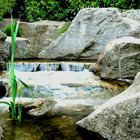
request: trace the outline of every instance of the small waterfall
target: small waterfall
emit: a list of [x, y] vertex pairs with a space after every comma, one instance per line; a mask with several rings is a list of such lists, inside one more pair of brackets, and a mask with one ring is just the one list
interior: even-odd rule
[[[78, 72], [86, 70], [88, 70], [87, 65], [87, 64], [82, 63], [74, 63], [58, 62], [60, 63], [56, 62], [47, 62], [49, 63], [45, 62], [47, 63], [44, 62], [40, 63], [42, 62], [34, 63], [22, 62], [19, 62], [15, 63], [15, 69], [19, 71], [31, 72], [42, 71], [73, 71]], [[9, 65], [6, 66], [6, 71], [10, 70], [9, 69]], [[88, 65], [92, 65], [90, 64], [88, 64]]]
[[54, 64], [56, 63], [53, 64], [49, 63], [51, 64], [43, 63], [45, 64], [40, 64], [39, 67], [39, 71], [58, 71], [60, 66], [59, 64]]
[[[15, 63], [14, 66], [16, 70], [20, 71], [31, 72], [35, 72], [37, 68], [37, 64], [33, 63]], [[6, 71], [10, 70], [9, 69], [9, 65], [6, 66]]]
[[81, 63], [75, 64], [67, 64], [63, 63], [65, 64], [61, 64], [62, 71], [83, 71], [85, 69], [84, 64], [79, 64]]

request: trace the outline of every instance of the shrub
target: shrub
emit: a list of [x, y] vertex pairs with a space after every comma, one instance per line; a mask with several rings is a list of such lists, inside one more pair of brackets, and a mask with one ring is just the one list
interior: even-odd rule
[[43, 19], [59, 20], [63, 20], [67, 21], [72, 20], [79, 11], [80, 9], [88, 7], [117, 7], [121, 9], [139, 8], [140, 6], [139, 0], [101, 0], [63, 0], [25, 0], [25, 11], [28, 21], [31, 21]]
[[[16, 1], [13, 11], [14, 16], [16, 16], [20, 14], [22, 19], [29, 21], [43, 20], [46, 19], [62, 21], [71, 21], [79, 11], [80, 9], [88, 7], [116, 7], [122, 9], [126, 9], [136, 8], [140, 8], [140, 1], [138, 0], [15, 0]], [[0, 0], [3, 1], [7, 1], [9, 0]], [[14, 1], [14, 0], [10, 0], [10, 1]]]
[[15, 0], [0, 0], [0, 19], [2, 19], [3, 15], [5, 15], [7, 13], [12, 11], [12, 7], [14, 6], [15, 2]]

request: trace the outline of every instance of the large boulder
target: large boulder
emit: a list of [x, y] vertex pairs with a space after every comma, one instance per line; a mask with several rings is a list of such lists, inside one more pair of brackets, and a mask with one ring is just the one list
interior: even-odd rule
[[123, 37], [125, 38], [116, 39], [109, 43], [100, 55], [96, 64], [96, 65], [93, 66], [93, 70], [103, 78], [108, 79], [134, 79], [136, 75], [140, 70], [140, 39], [138, 39], [131, 37]]
[[124, 12], [119, 10], [115, 8], [85, 8], [87, 9], [82, 9], [77, 15], [73, 21], [70, 27], [67, 32], [52, 42], [50, 47], [45, 49], [41, 52], [39, 56], [40, 58], [49, 59], [69, 59], [90, 60], [97, 60], [98, 56], [106, 45], [111, 41], [117, 38], [123, 37], [126, 36], [131, 36], [139, 38], [140, 36], [140, 21], [139, 23], [140, 17], [140, 10], [129, 10], [128, 12], [124, 11]]
[[136, 140], [140, 139], [140, 92], [140, 83], [139, 85], [140, 77], [140, 72], [139, 72], [136, 77], [132, 85], [125, 91], [119, 95], [118, 95], [115, 97], [114, 97], [102, 105], [98, 107], [95, 111], [85, 118], [78, 122], [77, 123], [78, 127], [79, 126], [97, 133], [101, 135], [105, 138], [109, 140]]
[[0, 30], [0, 71], [4, 69], [5, 65], [7, 62], [9, 57], [9, 53], [4, 47], [4, 42], [6, 38], [6, 35], [2, 32]]

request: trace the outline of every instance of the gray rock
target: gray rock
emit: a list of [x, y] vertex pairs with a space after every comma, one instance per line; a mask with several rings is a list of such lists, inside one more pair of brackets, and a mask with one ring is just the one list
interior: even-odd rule
[[134, 79], [136, 75], [140, 70], [140, 39], [138, 39], [131, 37], [123, 37], [125, 38], [116, 39], [109, 43], [100, 55], [96, 64], [93, 69], [98, 74], [103, 78], [108, 79]]
[[85, 118], [78, 122], [77, 121], [77, 125], [92, 131], [98, 133], [109, 140], [139, 140], [140, 138], [140, 91], [140, 83], [139, 85], [140, 77], [140, 72], [139, 72], [136, 77], [133, 83], [127, 90], [106, 102], [106, 103], [98, 107], [95, 111]]
[[4, 47], [4, 42], [6, 38], [6, 35], [2, 32], [0, 30], [0, 71], [3, 70], [7, 62], [9, 57], [9, 53]]
[[126, 12], [121, 11], [115, 8], [85, 8], [87, 9], [82, 9], [77, 15], [73, 21], [67, 32], [60, 36], [55, 40], [52, 42], [50, 47], [45, 49], [40, 53], [39, 57], [45, 59], [70, 59], [91, 60], [97, 60], [98, 55], [99, 55], [105, 46], [111, 41], [117, 38], [120, 38], [126, 36], [131, 36], [135, 37], [140, 38], [140, 25], [139, 20], [140, 14], [140, 10], [130, 10]]
[[3, 130], [0, 126], [0, 140], [2, 139], [3, 135], [2, 136], [3, 132]]
[[[37, 50], [32, 46], [31, 45], [30, 40], [29, 40], [25, 38], [23, 38], [17, 37], [16, 40], [15, 56], [15, 59], [27, 59], [36, 58]], [[10, 56], [11, 42], [11, 37], [7, 37], [7, 38], [4, 44], [5, 50], [7, 50]]]
[[30, 41], [30, 43], [33, 48], [32, 48], [34, 51], [34, 57], [36, 57], [37, 58], [39, 53], [41, 52], [44, 47], [49, 47], [49, 46], [54, 39], [58, 36], [57, 32], [59, 28], [65, 24], [65, 22], [59, 22], [55, 21], [43, 20], [44, 21], [39, 21], [31, 23], [23, 22], [20, 23], [20, 26], [23, 39], [24, 38], [28, 38]]

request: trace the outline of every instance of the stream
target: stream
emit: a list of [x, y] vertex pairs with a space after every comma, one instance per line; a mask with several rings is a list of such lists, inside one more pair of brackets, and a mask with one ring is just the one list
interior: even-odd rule
[[[31, 91], [24, 87], [18, 83], [18, 91], [22, 92], [22, 97], [35, 98], [51, 98], [56, 101], [55, 107], [45, 116], [38, 118], [25, 118], [23, 122], [22, 127], [17, 127], [17, 125], [13, 125], [8, 113], [7, 115], [4, 110], [4, 107], [0, 106], [0, 125], [4, 130], [4, 140], [94, 140], [92, 139], [98, 140], [98, 138], [94, 136], [89, 133], [84, 131], [82, 135], [77, 129], [75, 123], [79, 120], [85, 117], [95, 110], [97, 107], [124, 90], [128, 85], [124, 83], [120, 82], [111, 81], [111, 82], [102, 80], [97, 76], [90, 72], [90, 68], [94, 65], [93, 63], [63, 62], [27, 62], [15, 62], [16, 77], [23, 81], [27, 84], [31, 86], [32, 90], [32, 95]], [[0, 80], [8, 87], [8, 64], [6, 69], [0, 76]]]

